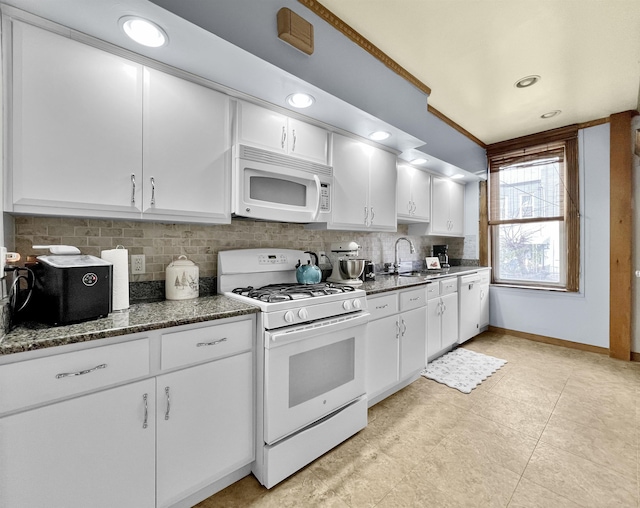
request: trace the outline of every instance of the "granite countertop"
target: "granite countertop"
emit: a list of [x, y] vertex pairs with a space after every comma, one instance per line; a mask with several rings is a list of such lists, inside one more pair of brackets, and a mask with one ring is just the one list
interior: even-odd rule
[[364, 283], [361, 287], [369, 295], [386, 292], [423, 285], [433, 281], [449, 277], [462, 275], [488, 269], [488, 267], [474, 266], [457, 266], [446, 269], [432, 272], [421, 271], [418, 275], [412, 276], [399, 276], [394, 274], [382, 273], [376, 273], [376, 281], [369, 281]]
[[250, 314], [259, 312], [258, 308], [221, 295], [213, 295], [190, 300], [174, 301], [163, 301], [134, 304], [127, 310], [110, 314], [106, 317], [81, 323], [61, 326], [50, 326], [39, 323], [25, 323], [17, 326], [0, 339], [0, 355], [4, 355], [105, 338], [154, 330], [170, 327]]

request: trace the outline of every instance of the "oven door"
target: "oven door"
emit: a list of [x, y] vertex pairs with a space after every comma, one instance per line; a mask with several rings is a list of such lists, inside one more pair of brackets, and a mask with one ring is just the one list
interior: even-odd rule
[[234, 215], [266, 220], [306, 223], [315, 222], [327, 222], [330, 211], [330, 196], [332, 180], [332, 168], [291, 158], [283, 155], [272, 154], [268, 161], [237, 158], [234, 167]]
[[311, 424], [342, 407], [365, 393], [364, 373], [365, 353], [364, 349], [365, 329], [369, 314], [362, 312], [321, 322], [288, 329], [265, 332], [264, 429], [264, 439], [267, 444], [271, 444]]

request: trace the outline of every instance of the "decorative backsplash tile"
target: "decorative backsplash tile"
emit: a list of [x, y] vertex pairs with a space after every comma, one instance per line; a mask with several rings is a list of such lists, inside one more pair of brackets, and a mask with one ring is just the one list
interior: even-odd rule
[[404, 235], [412, 240], [416, 248], [416, 254], [410, 254], [407, 242], [400, 242], [399, 249], [401, 260], [419, 262], [431, 254], [431, 245], [448, 244], [450, 261], [465, 259], [474, 247], [468, 249], [463, 238], [446, 238], [426, 236], [409, 236], [407, 225], [399, 225], [397, 233], [377, 233], [305, 230], [304, 225], [235, 219], [228, 225], [173, 224], [145, 222], [90, 219], [21, 216], [15, 218], [15, 243], [9, 248], [20, 253], [24, 260], [29, 255], [40, 255], [46, 252], [33, 250], [32, 246], [40, 244], [61, 244], [77, 246], [84, 254], [99, 256], [101, 251], [121, 245], [128, 249], [129, 254], [145, 254], [146, 274], [130, 275], [130, 282], [161, 281], [165, 279], [165, 271], [168, 264], [182, 253], [200, 267], [200, 277], [213, 277], [217, 275], [217, 253], [222, 250], [263, 247], [288, 248], [317, 252], [324, 251], [334, 263], [338, 256], [330, 252], [331, 243], [354, 241], [361, 246], [360, 256], [371, 260], [377, 265], [394, 260], [394, 248], [396, 239]]

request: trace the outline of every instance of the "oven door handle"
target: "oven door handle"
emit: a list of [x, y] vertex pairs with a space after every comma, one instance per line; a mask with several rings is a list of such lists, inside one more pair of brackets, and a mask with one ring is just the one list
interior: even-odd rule
[[316, 336], [320, 334], [328, 334], [367, 323], [370, 315], [368, 312], [359, 312], [361, 313], [342, 316], [322, 322], [312, 323], [295, 328], [291, 328], [281, 331], [266, 332], [265, 348], [269, 349]]
[[317, 190], [316, 196], [317, 200], [316, 204], [316, 208], [314, 213], [311, 219], [312, 221], [316, 221], [319, 215], [321, 203], [321, 183], [319, 177], [315, 174], [314, 173], [313, 177], [316, 187], [316, 192]]

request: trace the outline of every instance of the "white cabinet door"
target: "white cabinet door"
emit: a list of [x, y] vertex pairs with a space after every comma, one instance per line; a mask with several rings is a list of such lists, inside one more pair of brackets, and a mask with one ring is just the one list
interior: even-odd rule
[[327, 164], [329, 133], [324, 129], [286, 116], [271, 110], [250, 103], [238, 101], [237, 114], [238, 122], [236, 138], [238, 143], [254, 146], [268, 150], [287, 154], [323, 164]]
[[144, 68], [144, 183], [143, 211], [146, 218], [200, 222], [230, 223], [230, 160], [229, 107], [227, 96], [205, 87], [150, 68]]
[[413, 219], [425, 222], [430, 221], [431, 207], [431, 175], [423, 171], [418, 170], [414, 173], [411, 186], [412, 196], [412, 200], [414, 203], [414, 208]]
[[334, 135], [333, 142], [333, 156], [334, 180], [332, 198], [332, 212], [331, 225], [333, 229], [366, 230], [365, 215], [368, 219], [369, 154], [367, 150], [371, 147], [351, 138], [339, 135]]
[[465, 186], [452, 182], [449, 188], [450, 194], [450, 207], [449, 218], [451, 226], [450, 231], [450, 235], [460, 236], [464, 236], [464, 210]]
[[0, 420], [0, 506], [9, 507], [94, 508], [142, 508], [155, 506], [155, 384], [154, 380], [146, 380], [5, 417]]
[[397, 231], [397, 212], [396, 197], [397, 175], [396, 155], [377, 148], [372, 148], [372, 152], [370, 160], [369, 183], [369, 229], [377, 231]]
[[[142, 178], [142, 66], [98, 49], [20, 22], [13, 22], [13, 79], [11, 88], [12, 132], [12, 155], [8, 193], [5, 209], [16, 212], [139, 218]], [[133, 192], [133, 178], [137, 183]]]
[[398, 381], [398, 327], [397, 316], [394, 315], [374, 321], [370, 321], [367, 326], [366, 358], [365, 379], [367, 396], [370, 399], [390, 388]]
[[333, 157], [334, 179], [332, 205], [332, 217], [328, 229], [340, 229], [366, 231], [396, 231], [396, 190], [397, 180], [396, 157], [390, 153], [365, 144], [357, 140], [336, 134], [333, 138]]
[[400, 340], [400, 378], [403, 379], [421, 370], [425, 367], [427, 320], [427, 307], [421, 307], [400, 314], [401, 339]]
[[237, 141], [242, 144], [246, 144], [273, 151], [285, 153], [288, 151], [287, 144], [287, 117], [279, 113], [250, 103], [242, 102], [238, 102], [238, 111], [237, 118], [238, 122]]
[[253, 369], [252, 353], [246, 352], [231, 357], [159, 376], [157, 382], [157, 507], [168, 506], [229, 473], [251, 462], [254, 457], [254, 437], [253, 422], [254, 418]]
[[463, 229], [464, 211], [464, 194], [465, 188], [461, 185], [446, 179], [434, 177], [432, 180], [432, 205], [431, 228], [430, 233], [435, 235], [450, 236], [462, 236], [464, 233]]
[[397, 191], [398, 199], [398, 223], [429, 222], [431, 213], [431, 175], [425, 172], [413, 167], [401, 164], [398, 168], [398, 187]]
[[402, 165], [398, 165], [397, 198], [397, 213], [398, 219], [403, 218], [411, 218], [414, 208], [414, 204], [412, 200], [411, 186], [413, 173], [416, 171], [413, 167]]
[[443, 304], [441, 319], [441, 348], [444, 349], [454, 344], [458, 341], [458, 293], [451, 293], [440, 298]]
[[325, 130], [321, 128], [289, 117], [288, 122], [288, 133], [287, 137], [289, 153], [292, 155], [323, 164], [327, 164], [328, 154], [328, 147], [329, 133]]
[[442, 340], [441, 319], [442, 307], [440, 298], [429, 299], [427, 306], [427, 358], [432, 359], [442, 350]]
[[481, 329], [489, 325], [489, 284], [480, 284], [480, 311], [479, 328]]

